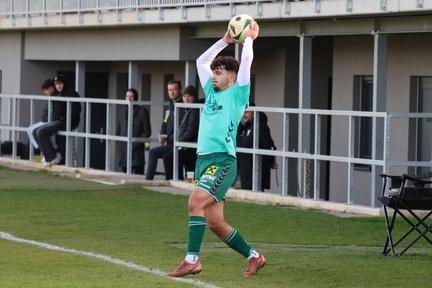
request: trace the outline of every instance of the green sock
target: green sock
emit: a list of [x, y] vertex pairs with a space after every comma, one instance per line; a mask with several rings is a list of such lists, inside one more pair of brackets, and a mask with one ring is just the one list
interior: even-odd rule
[[237, 230], [233, 228], [231, 232], [227, 238], [224, 241], [228, 246], [242, 255], [247, 258], [253, 250], [250, 245], [246, 242], [242, 235]]
[[201, 245], [205, 231], [206, 227], [206, 221], [205, 217], [197, 216], [190, 216], [189, 219], [189, 230], [188, 239], [187, 254], [190, 255], [197, 255], [199, 254]]

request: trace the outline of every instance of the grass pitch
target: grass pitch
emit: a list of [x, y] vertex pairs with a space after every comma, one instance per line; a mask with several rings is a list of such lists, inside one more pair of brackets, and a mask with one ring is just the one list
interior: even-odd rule
[[[200, 274], [186, 277], [184, 282], [164, 277], [163, 273], [173, 270], [184, 257], [187, 238], [187, 196], [165, 194], [126, 185], [112, 186], [54, 175], [47, 172], [18, 171], [0, 166], [0, 231], [18, 238], [46, 244], [50, 247], [60, 247], [66, 250], [55, 250], [25, 242], [19, 242], [0, 238], [0, 287], [348, 287], [427, 287], [431, 281], [432, 246], [423, 239], [401, 257], [384, 257], [379, 254], [386, 236], [384, 219], [380, 217], [342, 218], [320, 212], [229, 201], [226, 205], [226, 221], [238, 229], [254, 248], [265, 255], [267, 264], [256, 277], [246, 278], [240, 276], [246, 267], [242, 257], [228, 248], [208, 230], [205, 235], [201, 256], [203, 270]], [[106, 259], [120, 260], [120, 263], [111, 262]]]

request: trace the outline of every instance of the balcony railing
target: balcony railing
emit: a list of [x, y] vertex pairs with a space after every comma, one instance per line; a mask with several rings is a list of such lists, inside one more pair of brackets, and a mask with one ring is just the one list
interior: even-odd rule
[[[207, 6], [234, 5], [237, 4], [254, 4], [259, 5], [264, 2], [282, 2], [285, 0], [256, 0], [250, 1], [228, 0], [11, 0], [0, 0], [0, 15], [22, 15], [31, 14], [58, 13], [100, 11], [136, 9], [147, 9], [193, 7], [198, 6], [202, 7]], [[305, 0], [308, 1], [315, 1], [313, 0]]]
[[[320, 187], [322, 178], [321, 169], [325, 163], [346, 165], [346, 171], [342, 170], [337, 178], [345, 187], [347, 204], [356, 204], [355, 181], [355, 166], [361, 165], [370, 167], [371, 175], [371, 181], [366, 185], [369, 192], [372, 208], [377, 205], [376, 200], [382, 185], [382, 181], [378, 175], [384, 173], [405, 173], [407, 167], [425, 167], [430, 170], [431, 162], [427, 161], [413, 161], [398, 153], [391, 154], [391, 151], [402, 150], [394, 147], [404, 144], [400, 140], [400, 133], [408, 133], [399, 131], [398, 127], [404, 127], [413, 121], [418, 121], [422, 119], [432, 119], [432, 113], [394, 113], [326, 110], [265, 107], [250, 107], [249, 109], [256, 112], [264, 112], [279, 124], [274, 126], [269, 123], [273, 135], [281, 135], [282, 139], [278, 139], [277, 150], [258, 149], [256, 138], [254, 148], [238, 148], [239, 152], [252, 154], [255, 159], [260, 155], [266, 155], [275, 156], [280, 166], [278, 173], [281, 180], [280, 195], [292, 195], [319, 200], [324, 187]], [[131, 102], [124, 100], [81, 98], [48, 97], [49, 101], [66, 101], [70, 110], [71, 103], [77, 101], [81, 102], [86, 113], [83, 119], [92, 119], [91, 115], [92, 105], [105, 105], [106, 117], [104, 132], [90, 132], [91, 120], [80, 123], [80, 128], [76, 131], [70, 131], [70, 118], [66, 130], [60, 133], [68, 140], [73, 137], [85, 144], [83, 149], [77, 151], [77, 157], [84, 160], [81, 167], [90, 168], [91, 146], [91, 139], [103, 141], [106, 148], [105, 159], [105, 171], [115, 171], [114, 162], [111, 158], [115, 150], [115, 142], [123, 141], [128, 143], [128, 169], [127, 173], [131, 173], [131, 156], [132, 143], [146, 141], [157, 142], [157, 138], [134, 138], [130, 135], [126, 136], [116, 136], [112, 126], [115, 120], [114, 116], [117, 105], [129, 105], [129, 110], [134, 105], [165, 106], [167, 102]], [[13, 152], [10, 157], [17, 158], [17, 141], [27, 142], [26, 128], [35, 122], [35, 115], [36, 103], [46, 103], [47, 96], [15, 95], [0, 94], [0, 111], [10, 111], [9, 115], [2, 115], [0, 122], [0, 134], [3, 141], [11, 141], [13, 145]], [[373, 134], [377, 135], [372, 142], [372, 159], [359, 158], [355, 153], [356, 144], [355, 137], [359, 118], [370, 118], [374, 121]], [[340, 149], [330, 154], [321, 149], [322, 137], [325, 127], [324, 122], [330, 119], [342, 123], [346, 130], [330, 143], [337, 142]], [[294, 147], [288, 146], [291, 138], [305, 139], [311, 143], [310, 151], [304, 151], [299, 144]], [[288, 175], [294, 173], [299, 177], [297, 193], [288, 192]], [[290, 121], [303, 119], [294, 135], [290, 131]], [[174, 147], [196, 147], [196, 143], [174, 141]], [[73, 166], [70, 156], [72, 147], [66, 146], [66, 166]], [[203, 104], [178, 104], [175, 109], [186, 107], [201, 108]], [[258, 169], [253, 169], [253, 187], [257, 188], [257, 177]], [[30, 115], [30, 123], [23, 123], [19, 117], [24, 114]], [[289, 161], [297, 161], [297, 169], [289, 169]], [[306, 129], [300, 126], [308, 122], [310, 127]], [[259, 135], [258, 127], [254, 127], [254, 135]], [[313, 134], [313, 141], [307, 138]], [[175, 164], [178, 156], [174, 155]], [[305, 134], [302, 131], [312, 131]], [[33, 161], [32, 154], [29, 161]], [[176, 164], [173, 169], [178, 169]], [[255, 118], [260, 115], [256, 113]]]
[[124, 11], [136, 10], [139, 18], [142, 10], [147, 10], [181, 9], [183, 13], [186, 9], [194, 7], [204, 7], [206, 18], [210, 18], [210, 9], [214, 7], [228, 6], [232, 15], [236, 14], [236, 5], [256, 6], [256, 12], [254, 16], [263, 16], [264, 9], [264, 5], [271, 4], [278, 5], [268, 10], [278, 11], [267, 17], [273, 18], [277, 18], [290, 16], [299, 17], [305, 16], [309, 17], [320, 16], [337, 16], [343, 14], [349, 15], [356, 14], [374, 14], [378, 13], [383, 14], [405, 12], [423, 12], [432, 10], [432, 1], [422, 0], [304, 0], [251, 0], [247, 1], [231, 0], [0, 0], [0, 16], [18, 17], [20, 16], [31, 17], [37, 15], [45, 16], [55, 14], [75, 13], [79, 14], [84, 13], [98, 13], [111, 12], [120, 13]]

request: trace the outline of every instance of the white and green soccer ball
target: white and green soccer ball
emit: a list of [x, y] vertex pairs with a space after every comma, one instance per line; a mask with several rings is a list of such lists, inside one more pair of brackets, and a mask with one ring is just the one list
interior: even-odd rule
[[250, 22], [255, 21], [250, 15], [246, 14], [239, 14], [235, 16], [229, 21], [228, 27], [230, 35], [233, 39], [235, 42], [240, 44], [244, 42], [245, 36], [250, 30]]

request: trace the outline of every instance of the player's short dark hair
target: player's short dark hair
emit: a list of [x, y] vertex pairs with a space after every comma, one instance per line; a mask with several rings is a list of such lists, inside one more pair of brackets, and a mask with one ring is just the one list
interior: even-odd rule
[[238, 73], [240, 62], [231, 56], [217, 56], [212, 62], [210, 66], [211, 70], [213, 71], [219, 68], [220, 68], [224, 69], [229, 72], [233, 72], [236, 74]]

